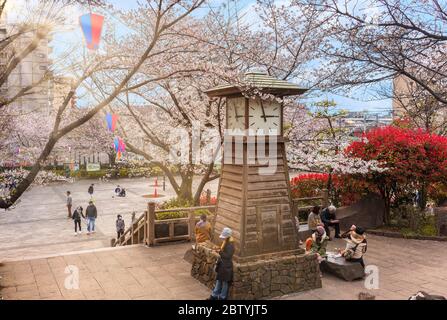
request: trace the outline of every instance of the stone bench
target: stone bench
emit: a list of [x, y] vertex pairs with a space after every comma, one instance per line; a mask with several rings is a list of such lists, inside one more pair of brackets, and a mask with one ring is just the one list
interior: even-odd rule
[[337, 257], [337, 258], [328, 255], [327, 259], [322, 261], [320, 265], [320, 270], [323, 272], [332, 274], [338, 277], [347, 281], [351, 281], [363, 278], [365, 275], [364, 269], [359, 262], [352, 262], [346, 261], [345, 257]]

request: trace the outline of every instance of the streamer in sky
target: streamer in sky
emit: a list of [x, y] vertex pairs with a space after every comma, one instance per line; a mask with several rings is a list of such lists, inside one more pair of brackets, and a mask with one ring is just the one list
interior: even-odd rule
[[104, 18], [103, 16], [92, 13], [82, 15], [79, 19], [81, 27], [87, 44], [87, 48], [93, 50], [98, 49], [101, 35]]

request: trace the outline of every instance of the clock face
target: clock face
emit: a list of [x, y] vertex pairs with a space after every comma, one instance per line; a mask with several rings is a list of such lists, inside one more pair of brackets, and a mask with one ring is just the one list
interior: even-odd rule
[[255, 99], [249, 99], [249, 128], [252, 134], [269, 135], [281, 135], [281, 104], [275, 100], [271, 101], [266, 100], [262, 100], [258, 97]]
[[239, 97], [237, 98], [227, 98], [227, 129], [234, 130], [241, 130], [241, 131], [245, 130], [245, 97]]

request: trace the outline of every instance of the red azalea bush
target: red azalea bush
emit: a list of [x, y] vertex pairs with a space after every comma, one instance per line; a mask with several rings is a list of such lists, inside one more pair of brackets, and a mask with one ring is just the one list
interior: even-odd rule
[[201, 194], [199, 201], [200, 206], [212, 205], [216, 205], [217, 201], [217, 198], [214, 196], [210, 197], [210, 200], [208, 204], [207, 199], [206, 192], [205, 192]]
[[318, 173], [311, 173], [307, 174], [301, 174], [291, 179], [290, 183], [292, 196], [294, 198], [301, 198], [318, 196], [321, 190], [327, 188], [328, 174]]
[[426, 190], [430, 184], [445, 181], [447, 177], [447, 138], [439, 135], [429, 133], [421, 129], [415, 129], [392, 126], [376, 128], [366, 133], [361, 140], [351, 143], [345, 150], [346, 154], [366, 160], [376, 160], [383, 163], [388, 170], [381, 172], [373, 172], [361, 178], [377, 188], [384, 200], [386, 209], [385, 222], [388, 222], [391, 205], [391, 200], [401, 197], [406, 197], [415, 190]]
[[[365, 181], [354, 179], [349, 175], [332, 175], [332, 184], [334, 199], [331, 199], [334, 204], [342, 206], [351, 204], [357, 201], [366, 193], [371, 189], [368, 183]], [[302, 198], [318, 196], [323, 189], [327, 189], [327, 187], [329, 176], [327, 173], [309, 173], [307, 174], [301, 174], [291, 179], [290, 183], [292, 195], [293, 198]]]

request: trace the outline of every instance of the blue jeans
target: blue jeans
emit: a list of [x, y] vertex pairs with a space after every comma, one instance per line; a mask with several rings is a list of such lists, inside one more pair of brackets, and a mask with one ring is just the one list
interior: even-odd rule
[[88, 232], [92, 232], [95, 231], [95, 220], [97, 219], [93, 218], [88, 218], [87, 226], [87, 230]]
[[211, 294], [213, 298], [224, 300], [227, 298], [228, 292], [228, 282], [219, 280], [216, 280], [215, 287], [212, 292], [212, 294]]

